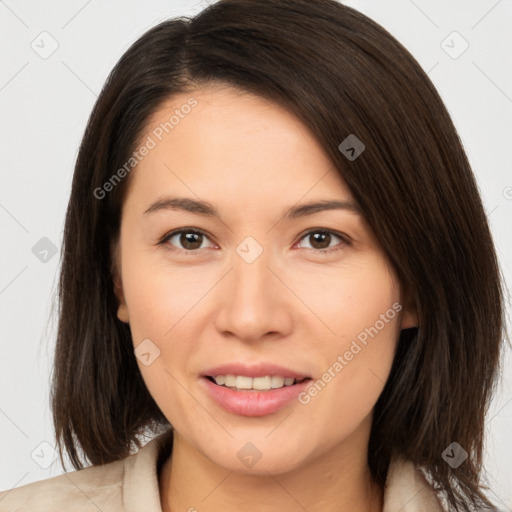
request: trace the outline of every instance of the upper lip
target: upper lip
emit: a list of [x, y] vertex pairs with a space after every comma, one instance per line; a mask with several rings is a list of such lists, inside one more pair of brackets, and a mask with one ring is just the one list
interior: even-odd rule
[[300, 372], [295, 371], [285, 367], [271, 363], [262, 362], [255, 364], [231, 363], [223, 364], [209, 369], [204, 372], [203, 376], [208, 377], [215, 377], [219, 375], [235, 375], [252, 377], [279, 376], [286, 378], [294, 378], [296, 379], [309, 378], [309, 376]]

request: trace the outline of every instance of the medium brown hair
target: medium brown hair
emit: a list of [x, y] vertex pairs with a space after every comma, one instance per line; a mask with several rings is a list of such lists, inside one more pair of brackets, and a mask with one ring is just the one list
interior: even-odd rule
[[[100, 200], [94, 192], [129, 160], [151, 115], [175, 93], [192, 93], [199, 86], [222, 84], [266, 98], [293, 113], [312, 131], [353, 195], [417, 309], [419, 326], [401, 332], [391, 373], [375, 406], [367, 461], [374, 481], [384, 486], [391, 457], [400, 455], [425, 469], [456, 511], [467, 509], [468, 504], [491, 506], [481, 483], [484, 418], [499, 375], [501, 345], [505, 334], [501, 277], [490, 231], [475, 179], [455, 127], [433, 84], [410, 53], [381, 26], [357, 11], [332, 0], [222, 0], [195, 16], [164, 21], [145, 33], [127, 50], [110, 74], [90, 116], [78, 154], [65, 224], [59, 292], [59, 318], [52, 392], [52, 409], [61, 462], [65, 447], [76, 470], [82, 468], [78, 448], [94, 466], [127, 457], [143, 432], [170, 424], [148, 392], [138, 368], [128, 325], [117, 319], [117, 301], [114, 293], [112, 252], [118, 242], [121, 209], [131, 173]], [[454, 440], [468, 452], [468, 459], [454, 470], [442, 459], [443, 452]], [[352, 133], [366, 145], [363, 154], [351, 161], [337, 147]]]

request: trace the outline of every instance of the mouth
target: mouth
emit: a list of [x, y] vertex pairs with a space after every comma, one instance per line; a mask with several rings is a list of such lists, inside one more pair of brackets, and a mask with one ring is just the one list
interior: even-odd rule
[[313, 378], [300, 376], [296, 377], [286, 377], [272, 375], [253, 377], [229, 374], [227, 375], [202, 375], [200, 379], [200, 386], [213, 402], [228, 412], [239, 416], [254, 417], [259, 417], [274, 413], [294, 403], [298, 396], [306, 390]]
[[283, 377], [278, 375], [255, 377], [227, 374], [229, 375], [221, 375], [213, 376], [205, 375], [204, 377], [214, 384], [220, 387], [229, 389], [240, 392], [269, 392], [278, 389], [295, 386], [304, 382], [312, 380], [310, 377], [292, 378]]

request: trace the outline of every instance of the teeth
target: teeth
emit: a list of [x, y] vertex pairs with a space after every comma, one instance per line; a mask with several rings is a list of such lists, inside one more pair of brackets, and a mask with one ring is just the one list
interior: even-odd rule
[[213, 378], [218, 385], [222, 385], [229, 388], [235, 388], [238, 390], [258, 390], [262, 391], [281, 388], [285, 386], [290, 386], [297, 382], [301, 382], [301, 380], [297, 380], [293, 378], [286, 378], [279, 376], [268, 376], [252, 378], [246, 376], [224, 375], [220, 375]]

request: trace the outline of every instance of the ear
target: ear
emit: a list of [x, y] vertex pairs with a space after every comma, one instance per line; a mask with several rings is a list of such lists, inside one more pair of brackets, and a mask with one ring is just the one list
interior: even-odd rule
[[418, 327], [418, 315], [416, 306], [415, 301], [411, 300], [406, 294], [404, 300], [405, 305], [404, 306], [401, 323], [401, 329], [405, 329], [414, 327]]
[[129, 317], [128, 310], [124, 294], [121, 276], [120, 256], [118, 249], [118, 244], [116, 243], [112, 248], [111, 252], [112, 256], [112, 272], [114, 288], [114, 293], [118, 301], [117, 318], [123, 322], [129, 323]]
[[117, 315], [118, 319], [125, 323], [129, 323], [129, 319], [128, 310], [124, 296], [121, 280], [116, 277], [114, 280], [114, 292], [118, 300], [118, 306]]

